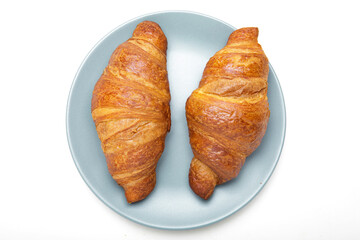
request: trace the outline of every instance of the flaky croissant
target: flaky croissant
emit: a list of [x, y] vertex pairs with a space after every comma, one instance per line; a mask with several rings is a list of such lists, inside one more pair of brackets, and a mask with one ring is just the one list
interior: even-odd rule
[[91, 111], [98, 135], [101, 141], [101, 145], [106, 158], [108, 169], [115, 181], [124, 188], [126, 198], [129, 203], [140, 201], [149, 195], [155, 186], [156, 180], [156, 169], [157, 163], [164, 149], [166, 133], [170, 130], [170, 96], [166, 65], [167, 40], [160, 26], [153, 22], [145, 21], [137, 25], [131, 38], [117, 47], [113, 53], [106, 68], [95, 86], [93, 93]]
[[244, 28], [234, 31], [230, 36], [226, 46], [215, 54], [207, 63], [198, 89], [194, 91], [188, 99], [186, 105], [186, 114], [191, 144], [194, 156], [191, 163], [189, 173], [189, 184], [193, 191], [202, 198], [207, 199], [211, 196], [216, 185], [229, 181], [237, 176], [246, 159], [259, 145], [266, 131], [268, 121], [270, 114], [267, 96], [267, 79], [269, 71], [268, 60], [257, 40], [258, 34], [258, 28]]

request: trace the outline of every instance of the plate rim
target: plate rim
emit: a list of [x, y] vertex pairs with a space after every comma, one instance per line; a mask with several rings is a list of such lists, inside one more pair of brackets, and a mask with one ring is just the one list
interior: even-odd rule
[[194, 11], [180, 10], [168, 10], [163, 11], [159, 11], [143, 14], [129, 20], [117, 26], [99, 40], [96, 43], [86, 55], [78, 68], [71, 85], [67, 100], [66, 109], [66, 129], [67, 141], [73, 161], [81, 177], [88, 187], [95, 195], [99, 199], [108, 207], [121, 216], [134, 222], [144, 226], [158, 229], [171, 230], [189, 230], [207, 226], [218, 222], [232, 215], [244, 207], [255, 198], [264, 187], [269, 180], [275, 169], [280, 159], [285, 140], [287, 120], [286, 113], [285, 101], [282, 89], [275, 71], [269, 61], [269, 67], [274, 76], [276, 85], [280, 89], [281, 107], [283, 114], [282, 120], [284, 122], [281, 134], [282, 136], [280, 145], [276, 154], [276, 158], [271, 169], [266, 176], [265, 180], [253, 195], [249, 196], [242, 204], [232, 210], [213, 219], [198, 224], [173, 226], [165, 226], [158, 224], [151, 224], [128, 215], [116, 209], [101, 196], [92, 186], [83, 172], [76, 159], [71, 138], [71, 134], [69, 128], [70, 121], [69, 120], [69, 110], [71, 103], [72, 96], [75, 84], [81, 70], [91, 54], [106, 38], [118, 30], [130, 23], [138, 20], [142, 18], [156, 15], [172, 13], [180, 13], [196, 15], [214, 20], [226, 25], [236, 31], [237, 28], [222, 20], [212, 16]]

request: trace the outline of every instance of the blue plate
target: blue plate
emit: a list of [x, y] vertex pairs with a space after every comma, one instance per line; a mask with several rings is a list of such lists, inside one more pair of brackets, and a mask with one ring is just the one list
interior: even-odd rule
[[[138, 223], [152, 227], [166, 229], [187, 229], [201, 227], [221, 220], [242, 208], [261, 190], [273, 172], [281, 153], [285, 135], [285, 106], [280, 84], [271, 65], [270, 67], [268, 96], [271, 114], [267, 131], [260, 146], [252, 155], [248, 157], [244, 166], [237, 178], [225, 184], [216, 187], [214, 195], [206, 202], [193, 193], [188, 184], [188, 172], [191, 160], [193, 156], [189, 142], [187, 125], [185, 115], [185, 102], [193, 90], [197, 88], [207, 61], [216, 52], [225, 46], [228, 37], [236, 28], [217, 19], [197, 13], [175, 11], [156, 13], [136, 18], [118, 27], [96, 44], [82, 63], [76, 75], [69, 95], [66, 115], [68, 141], [74, 161], [83, 179], [99, 199], [116, 212], [125, 217]], [[160, 25], [168, 39], [168, 75], [170, 84], [172, 128], [166, 139], [166, 147], [157, 167], [157, 183], [155, 189], [145, 200], [131, 205], [126, 202], [122, 188], [116, 184], [108, 172], [105, 160], [91, 115], [90, 108], [93, 88], [108, 62], [109, 58], [116, 47], [130, 37], [136, 25], [145, 20], [155, 21]]]

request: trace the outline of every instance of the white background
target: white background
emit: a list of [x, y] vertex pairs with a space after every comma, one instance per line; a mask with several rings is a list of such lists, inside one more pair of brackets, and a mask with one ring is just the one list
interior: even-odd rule
[[[359, 125], [360, 47], [359, 9], [354, 1], [213, 1], [182, 0], [178, 1], [104, 1], [92, 1], [1, 1], [0, 6], [0, 105], [0, 135], [1, 139], [0, 164], [0, 239], [198, 239], [360, 239], [360, 129]], [[91, 48], [105, 35], [122, 23], [140, 15], [163, 10], [187, 10], [199, 12], [218, 18], [236, 27], [257, 26], [260, 30], [260, 41], [279, 78], [285, 98], [287, 113], [287, 126], [286, 139], [281, 158], [274, 173], [264, 188], [252, 202], [232, 216], [218, 223], [199, 229], [183, 231], [168, 231], [149, 228], [132, 222], [120, 216], [108, 208], [94, 195], [81, 178], [74, 164], [67, 144], [65, 120], [67, 98], [76, 71]]]

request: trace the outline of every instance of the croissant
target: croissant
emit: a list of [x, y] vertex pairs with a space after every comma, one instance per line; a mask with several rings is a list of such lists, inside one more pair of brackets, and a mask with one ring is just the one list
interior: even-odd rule
[[149, 21], [145, 21], [137, 25], [131, 38], [117, 47], [113, 53], [106, 68], [94, 87], [91, 106], [92, 115], [101, 144], [102, 149], [105, 155], [108, 169], [114, 180], [124, 189], [126, 198], [129, 203], [140, 201], [148, 196], [154, 188], [156, 183], [156, 169], [157, 163], [164, 149], [166, 135], [170, 129], [171, 123], [169, 103], [170, 99], [169, 84], [167, 76], [166, 61], [167, 39], [159, 25]]
[[213, 193], [215, 186], [226, 182], [236, 177], [244, 164], [246, 158], [259, 146], [266, 131], [268, 121], [270, 114], [267, 96], [267, 80], [269, 69], [268, 60], [257, 40], [258, 34], [258, 28], [243, 28], [235, 31], [230, 35], [226, 46], [210, 58], [204, 70], [198, 89], [192, 92], [186, 103], [186, 114], [191, 145], [194, 156], [190, 164], [189, 177], [189, 184], [193, 191], [203, 199], [208, 199]]

